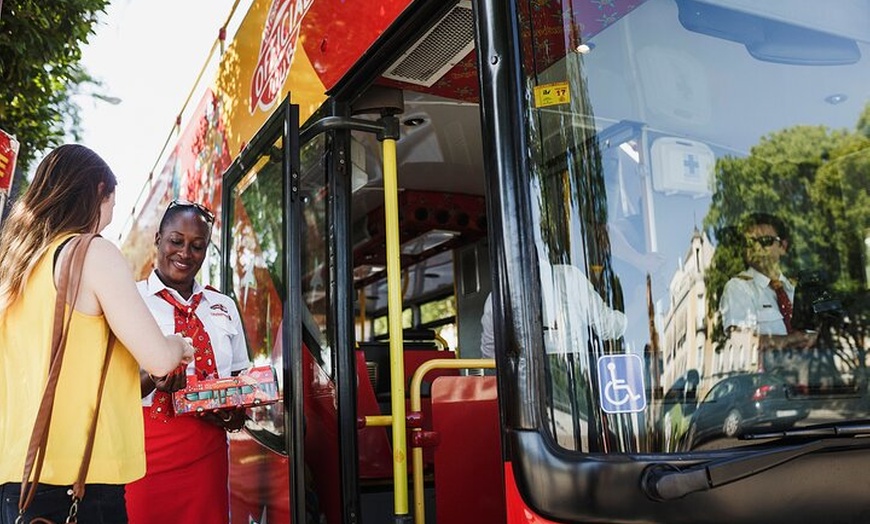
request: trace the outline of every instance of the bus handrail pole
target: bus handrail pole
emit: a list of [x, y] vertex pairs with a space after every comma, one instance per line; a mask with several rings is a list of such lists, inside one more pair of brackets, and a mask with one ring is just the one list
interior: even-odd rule
[[[427, 373], [434, 369], [495, 369], [495, 359], [434, 359], [422, 363], [414, 373], [410, 386], [410, 408], [412, 413], [418, 413], [422, 410], [421, 392], [422, 380]], [[415, 509], [414, 514], [414, 524], [425, 524], [425, 507], [423, 492], [423, 449], [415, 446], [412, 450], [413, 480], [413, 489]], [[413, 428], [414, 432], [422, 431], [421, 428]]]
[[382, 140], [383, 146], [384, 192], [388, 310], [391, 398], [394, 487], [394, 517], [396, 523], [406, 522], [408, 518], [408, 485], [404, 371], [403, 345], [400, 244], [398, 221], [398, 191], [396, 157], [396, 138], [386, 137]]

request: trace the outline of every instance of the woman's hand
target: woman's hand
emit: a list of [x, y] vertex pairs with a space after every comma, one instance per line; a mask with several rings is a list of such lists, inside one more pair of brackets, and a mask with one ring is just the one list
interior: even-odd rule
[[180, 347], [180, 365], [185, 365], [191, 362], [194, 357], [195, 349], [192, 345], [192, 339], [189, 337], [185, 337], [176, 333], [174, 334], [165, 335], [165, 337], [169, 343]]

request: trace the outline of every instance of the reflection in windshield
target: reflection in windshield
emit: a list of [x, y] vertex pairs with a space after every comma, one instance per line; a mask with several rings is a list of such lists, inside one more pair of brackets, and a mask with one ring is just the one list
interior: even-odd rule
[[[530, 189], [536, 200], [531, 211], [541, 225], [537, 240], [548, 369], [550, 430], [562, 447], [585, 451], [668, 451], [741, 445], [741, 435], [867, 417], [866, 338], [870, 232], [870, 110], [865, 87], [870, 79], [870, 34], [823, 15], [818, 3], [789, 4], [789, 10], [737, 1], [656, 0], [615, 2], [526, 3], [523, 15], [523, 66], [527, 81]], [[602, 308], [583, 308], [547, 299], [552, 267], [570, 267], [590, 284]], [[643, 380], [628, 375], [625, 358], [602, 374], [596, 363], [608, 355], [635, 355], [644, 362]], [[593, 327], [609, 311], [625, 315], [621, 336], [604, 335]], [[609, 385], [644, 397], [645, 403], [615, 405], [603, 395]], [[866, 15], [866, 5], [855, 3], [855, 20]]]

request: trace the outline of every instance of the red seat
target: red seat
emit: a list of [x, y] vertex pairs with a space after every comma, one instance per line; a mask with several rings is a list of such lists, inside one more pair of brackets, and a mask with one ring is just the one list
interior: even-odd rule
[[[392, 453], [387, 434], [387, 427], [364, 427], [358, 431], [359, 468], [359, 475], [361, 479], [382, 478], [392, 477], [393, 472]], [[361, 417], [382, 415], [367, 369], [364, 352], [356, 350], [357, 390], [357, 415]]]
[[440, 442], [435, 451], [434, 473], [435, 481], [436, 521], [454, 524], [506, 523], [506, 515], [499, 415], [495, 377], [458, 376], [439, 378], [433, 382], [431, 396], [433, 429], [439, 434]]

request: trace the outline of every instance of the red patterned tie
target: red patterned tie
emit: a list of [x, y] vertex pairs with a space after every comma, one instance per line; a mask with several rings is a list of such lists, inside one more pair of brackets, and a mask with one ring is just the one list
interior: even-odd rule
[[[191, 338], [194, 349], [195, 372], [198, 379], [217, 378], [218, 375], [210, 338], [201, 321], [195, 313], [196, 309], [202, 298], [202, 293], [198, 293], [192, 296], [189, 304], [184, 304], [177, 300], [166, 288], [156, 294], [174, 306], [175, 333]], [[151, 410], [151, 417], [165, 420], [174, 413], [171, 394], [155, 390]], [[185, 373], [185, 366], [181, 366], [173, 373]]]
[[782, 284], [779, 280], [775, 280], [771, 279], [769, 286], [775, 291], [778, 306], [783, 318], [787, 333], [792, 333], [791, 320], [793, 311], [792, 304]]

